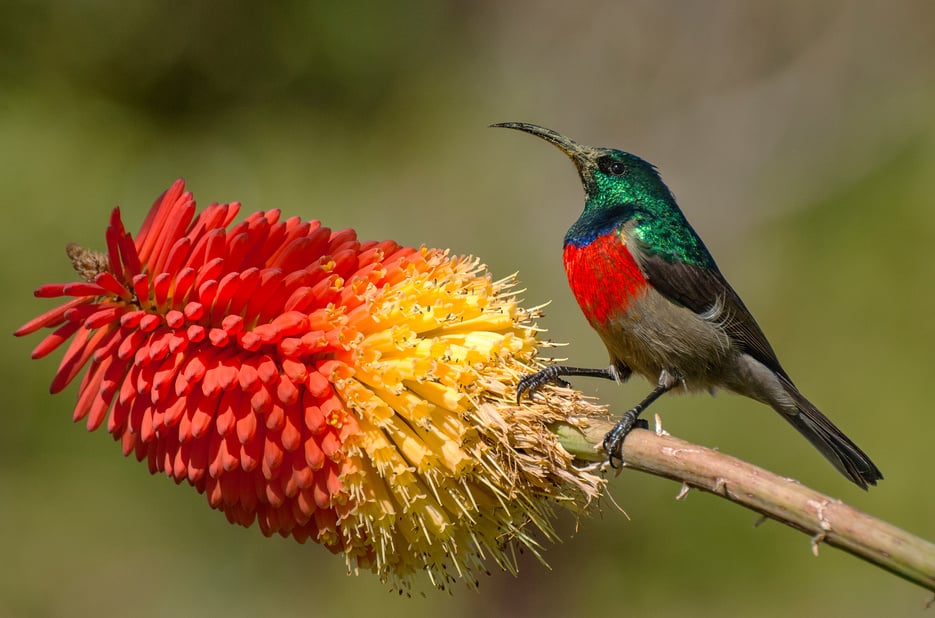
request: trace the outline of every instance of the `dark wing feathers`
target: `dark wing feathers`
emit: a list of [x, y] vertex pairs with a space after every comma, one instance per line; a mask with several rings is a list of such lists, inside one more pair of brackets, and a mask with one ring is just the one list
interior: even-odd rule
[[720, 304], [719, 317], [712, 318], [721, 322], [728, 335], [741, 349], [779, 375], [780, 381], [795, 403], [799, 414], [780, 414], [815, 446], [845, 476], [864, 489], [882, 479], [883, 475], [866, 454], [799, 392], [780, 365], [773, 350], [756, 322], [739, 297], [716, 268], [703, 268], [680, 262], [671, 262], [658, 255], [637, 250], [638, 261], [643, 273], [654, 289], [671, 301], [699, 314], [709, 313]]
[[698, 314], [709, 312], [720, 302], [722, 309], [719, 320], [727, 333], [741, 349], [788, 380], [788, 376], [782, 368], [771, 346], [755, 320], [738, 295], [716, 268], [703, 268], [682, 262], [671, 262], [658, 255], [639, 251], [639, 264], [646, 278], [656, 290], [671, 301], [683, 306]]

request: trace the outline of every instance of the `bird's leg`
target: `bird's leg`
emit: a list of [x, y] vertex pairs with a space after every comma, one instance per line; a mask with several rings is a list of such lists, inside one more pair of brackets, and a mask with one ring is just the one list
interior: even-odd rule
[[560, 365], [551, 365], [535, 373], [524, 376], [518, 383], [516, 400], [518, 405], [523, 394], [528, 392], [530, 396], [539, 388], [549, 382], [556, 382], [564, 387], [568, 387], [570, 383], [560, 378], [571, 376], [579, 376], [598, 377], [617, 381], [621, 380], [620, 371], [613, 365], [603, 369], [587, 368], [582, 368]]
[[623, 464], [621, 452], [623, 440], [634, 427], [640, 414], [658, 398], [673, 388], [678, 382], [670, 379], [668, 372], [663, 371], [660, 376], [659, 383], [644, 399], [631, 409], [627, 410], [621, 418], [610, 431], [606, 434], [602, 444], [605, 451], [608, 455], [609, 462], [612, 467], [617, 468], [614, 462], [615, 458]]

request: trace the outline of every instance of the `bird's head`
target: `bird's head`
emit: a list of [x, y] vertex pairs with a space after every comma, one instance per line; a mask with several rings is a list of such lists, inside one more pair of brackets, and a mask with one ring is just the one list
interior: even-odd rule
[[550, 129], [532, 124], [519, 122], [506, 122], [490, 125], [493, 127], [515, 129], [535, 135], [554, 145], [567, 155], [576, 166], [587, 196], [587, 209], [601, 209], [627, 205], [637, 206], [672, 200], [672, 196], [653, 165], [635, 155], [617, 149], [584, 146]]

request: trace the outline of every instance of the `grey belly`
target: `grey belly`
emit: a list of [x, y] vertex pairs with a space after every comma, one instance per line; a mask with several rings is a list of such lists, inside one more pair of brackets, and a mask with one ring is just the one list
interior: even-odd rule
[[727, 385], [739, 354], [719, 322], [724, 317], [716, 315], [702, 317], [690, 310], [672, 303], [657, 293], [651, 291], [630, 304], [626, 312], [598, 329], [613, 362], [621, 362], [643, 376], [652, 383], [656, 383], [663, 369], [682, 383], [687, 390], [704, 390]]

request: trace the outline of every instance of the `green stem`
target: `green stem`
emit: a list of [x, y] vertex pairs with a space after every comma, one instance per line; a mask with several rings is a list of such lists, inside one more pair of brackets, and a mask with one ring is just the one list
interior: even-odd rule
[[[627, 467], [672, 479], [727, 499], [810, 535], [815, 553], [821, 543], [836, 547], [935, 593], [935, 545], [923, 539], [798, 483], [719, 452], [661, 433], [634, 429], [624, 441], [622, 454]], [[581, 428], [560, 422], [552, 428], [564, 448], [579, 459], [592, 462], [607, 459], [600, 445], [604, 436], [613, 426], [613, 421], [589, 419]]]

